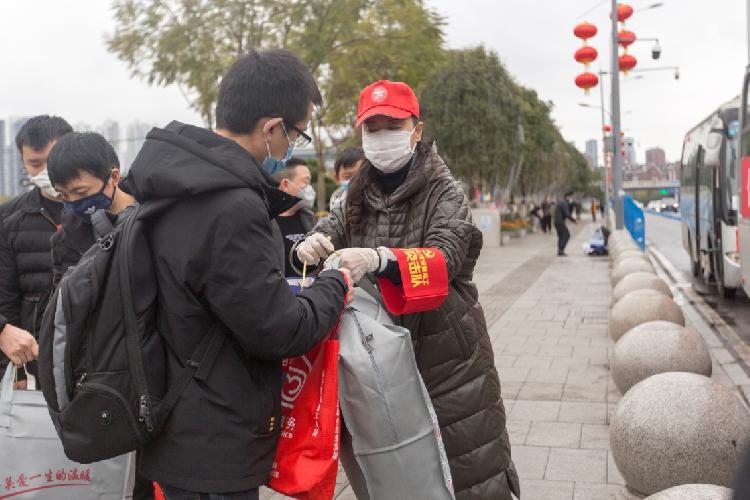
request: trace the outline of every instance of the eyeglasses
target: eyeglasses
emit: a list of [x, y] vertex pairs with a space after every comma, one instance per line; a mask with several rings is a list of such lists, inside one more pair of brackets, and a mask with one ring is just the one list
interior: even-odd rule
[[295, 148], [303, 148], [307, 146], [312, 142], [312, 138], [302, 130], [290, 123], [284, 122], [286, 126], [287, 126], [299, 134], [294, 142]]

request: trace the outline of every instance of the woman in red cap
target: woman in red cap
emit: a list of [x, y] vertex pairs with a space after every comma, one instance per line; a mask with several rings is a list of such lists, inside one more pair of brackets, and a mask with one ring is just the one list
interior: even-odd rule
[[[456, 496], [459, 500], [479, 499], [512, 500], [511, 492], [520, 497], [518, 478], [512, 461], [498, 374], [494, 365], [494, 356], [476, 286], [472, 281], [473, 271], [482, 247], [482, 233], [473, 225], [467, 198], [434, 146], [422, 141], [423, 123], [419, 121], [419, 105], [413, 90], [405, 83], [382, 80], [367, 86], [360, 94], [356, 127], [362, 127], [362, 145], [367, 159], [359, 172], [350, 182], [346, 205], [331, 212], [297, 248], [297, 258], [310, 265], [316, 264], [336, 250], [341, 259], [339, 266], [350, 269], [355, 283], [368, 274], [400, 284], [404, 275], [391, 249], [427, 248], [441, 253], [445, 260], [449, 285], [446, 298], [440, 307], [427, 311], [401, 315], [397, 320], [412, 332], [418, 366], [437, 413], [450, 465]], [[358, 498], [367, 498], [365, 492], [352, 480]], [[341, 453], [347, 472], [352, 475], [352, 466]]]

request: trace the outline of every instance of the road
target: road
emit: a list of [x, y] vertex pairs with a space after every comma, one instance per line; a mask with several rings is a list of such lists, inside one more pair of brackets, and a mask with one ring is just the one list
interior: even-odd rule
[[[687, 283], [691, 283], [692, 279], [689, 257], [682, 245], [681, 232], [681, 221], [669, 219], [656, 215], [646, 214], [646, 233], [647, 241], [664, 255], [682, 275], [681, 279]], [[723, 298], [716, 294], [702, 295], [703, 300], [715, 310], [729, 326], [731, 326], [747, 345], [750, 345], [750, 299], [740, 290], [735, 298], [727, 299]]]

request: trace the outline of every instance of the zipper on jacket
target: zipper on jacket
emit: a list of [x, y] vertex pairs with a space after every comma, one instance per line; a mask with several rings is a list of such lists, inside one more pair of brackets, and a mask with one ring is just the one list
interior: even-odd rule
[[58, 228], [58, 224], [47, 214], [47, 212], [43, 206], [40, 210], [40, 214], [52, 224], [56, 229]]
[[153, 424], [148, 403], [147, 395], [141, 395], [139, 401], [139, 421], [144, 422], [148, 431], [151, 432], [153, 431]]

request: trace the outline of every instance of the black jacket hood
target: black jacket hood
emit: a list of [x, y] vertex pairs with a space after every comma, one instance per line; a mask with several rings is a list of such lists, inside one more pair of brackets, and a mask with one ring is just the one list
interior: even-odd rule
[[165, 129], [154, 128], [148, 133], [144, 144], [133, 163], [128, 175], [128, 188], [140, 204], [161, 200], [160, 206], [188, 197], [218, 191], [247, 187], [258, 192], [265, 202], [271, 218], [293, 207], [300, 200], [278, 189], [276, 181], [253, 157], [236, 142], [205, 129], [173, 121]]

